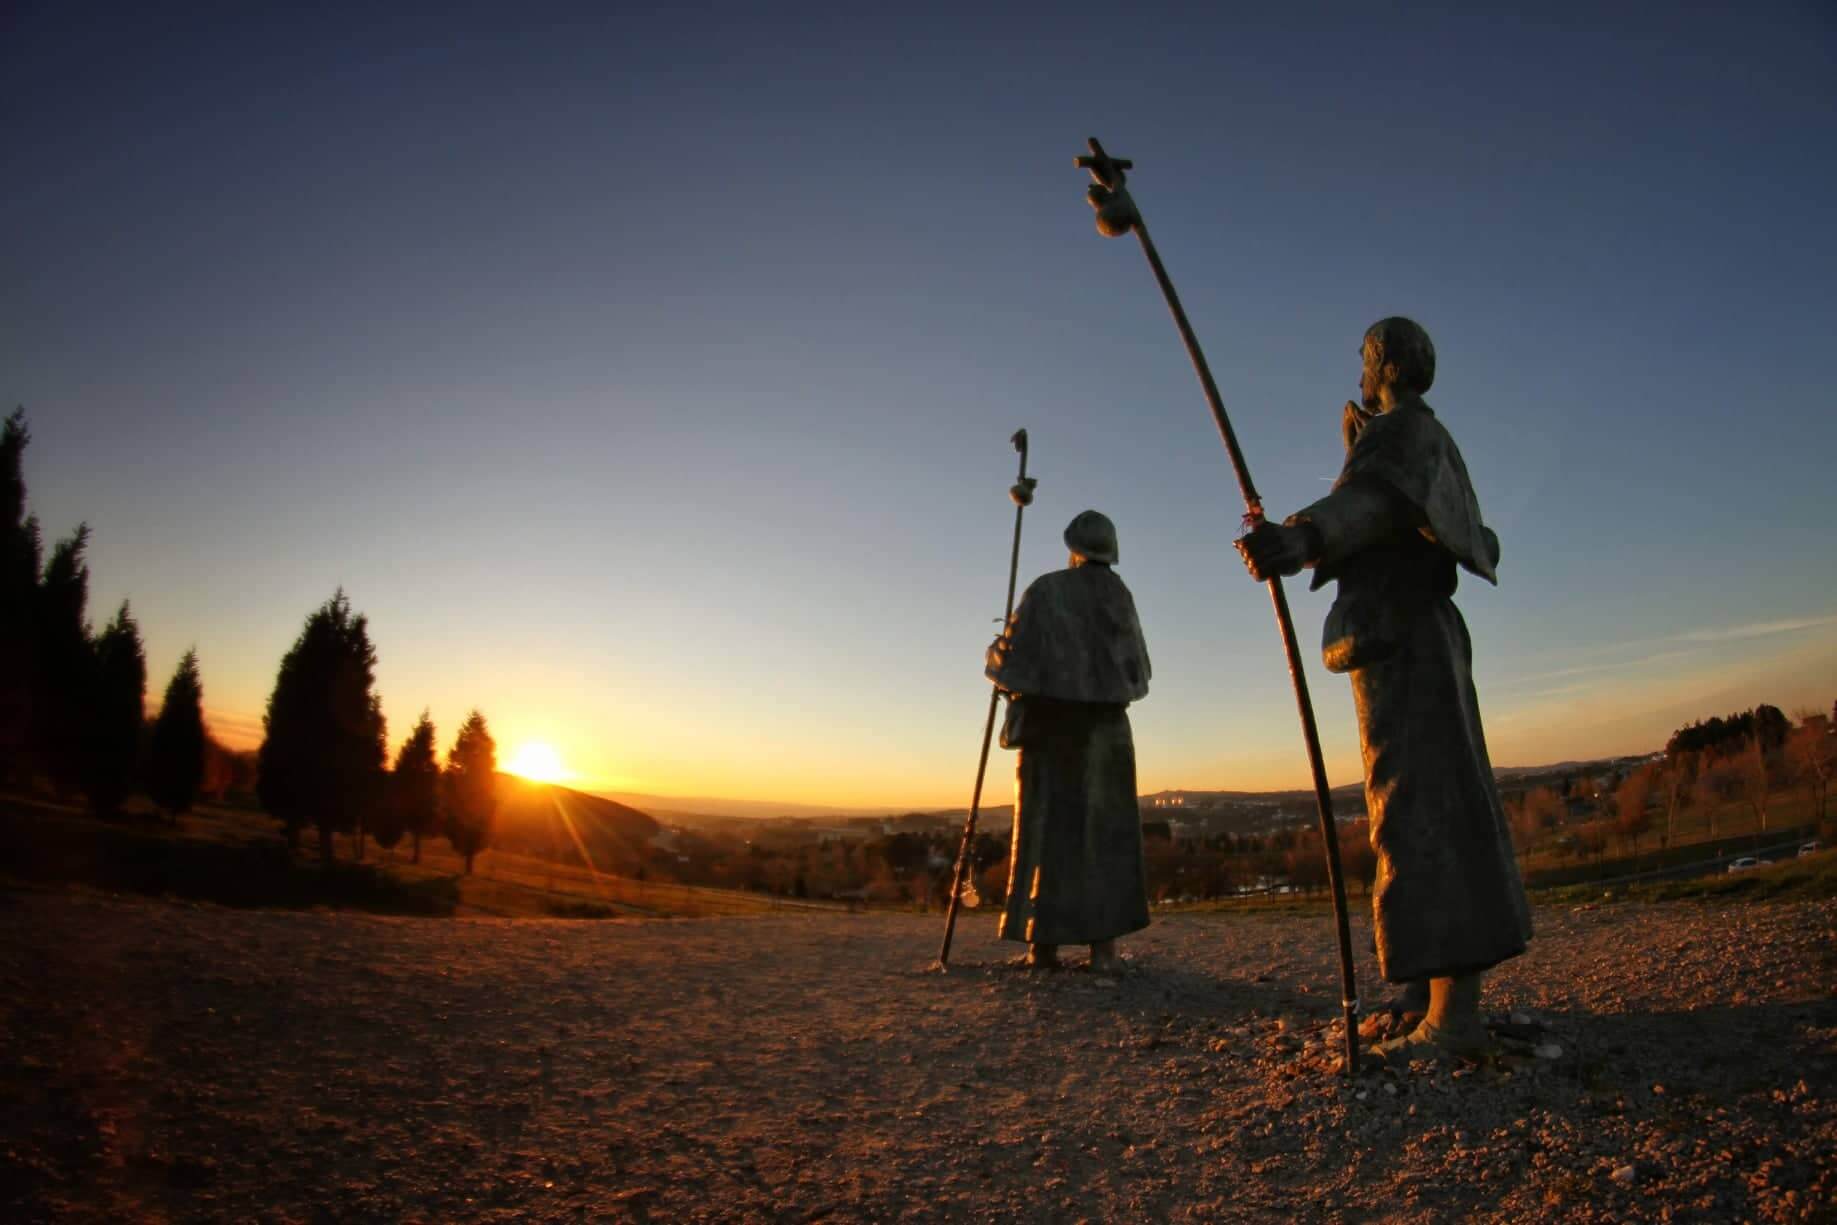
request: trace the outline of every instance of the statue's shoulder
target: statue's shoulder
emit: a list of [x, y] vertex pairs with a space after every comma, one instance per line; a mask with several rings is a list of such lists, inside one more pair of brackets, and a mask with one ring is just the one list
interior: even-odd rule
[[1077, 583], [1077, 570], [1069, 568], [1044, 573], [1030, 583], [1027, 589], [1028, 595], [1052, 596], [1070, 589]]
[[1047, 611], [1064, 609], [1076, 599], [1077, 586], [1076, 571], [1068, 568], [1040, 575], [1029, 584], [1022, 596], [1021, 603], [1030, 619], [1045, 615]]
[[1455, 448], [1452, 437], [1427, 404], [1419, 402], [1375, 417], [1362, 430], [1351, 457], [1411, 466], [1437, 458]]

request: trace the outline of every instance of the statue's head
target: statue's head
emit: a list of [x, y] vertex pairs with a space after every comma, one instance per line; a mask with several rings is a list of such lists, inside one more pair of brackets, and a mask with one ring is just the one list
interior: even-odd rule
[[1119, 555], [1118, 541], [1115, 526], [1109, 518], [1096, 510], [1088, 509], [1079, 513], [1066, 528], [1063, 538], [1072, 555], [1072, 564], [1076, 566], [1088, 561], [1108, 565], [1116, 565]]
[[1367, 410], [1375, 412], [1383, 408], [1382, 391], [1388, 388], [1396, 399], [1420, 397], [1433, 385], [1436, 363], [1434, 347], [1426, 331], [1418, 324], [1407, 318], [1392, 315], [1375, 323], [1366, 331], [1362, 348], [1363, 368], [1360, 385], [1363, 403]]

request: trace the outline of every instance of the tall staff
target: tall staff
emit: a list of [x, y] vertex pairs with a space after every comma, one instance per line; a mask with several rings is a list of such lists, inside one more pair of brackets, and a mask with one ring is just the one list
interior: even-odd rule
[[[938, 966], [947, 966], [957, 917], [969, 868], [994, 724], [1001, 692], [999, 687], [992, 687], [971, 803], [956, 860], [944, 934], [938, 958]], [[1010, 439], [1020, 458], [1017, 482], [1009, 491], [1016, 508], [1005, 609], [1002, 623], [1005, 630], [1012, 618], [1023, 516], [1037, 481], [1027, 476], [1028, 440], [1026, 429], [1019, 429]]]
[[[1097, 230], [1108, 238], [1135, 232], [1167, 304], [1209, 403], [1217, 429], [1228, 452], [1246, 508], [1244, 527], [1249, 530], [1264, 520], [1264, 510], [1205, 357], [1140, 214], [1126, 188], [1126, 173], [1134, 163], [1109, 157], [1095, 137], [1088, 139], [1089, 155], [1077, 157], [1075, 165], [1089, 171], [1093, 180], [1086, 197], [1096, 211]], [[1268, 585], [1291, 676], [1312, 773], [1336, 919], [1342, 984], [1342, 1008], [1345, 1030], [1345, 1072], [1354, 1075], [1358, 1064], [1357, 995], [1347, 908], [1337, 834], [1316, 724], [1288, 603], [1280, 578], [1271, 576]]]

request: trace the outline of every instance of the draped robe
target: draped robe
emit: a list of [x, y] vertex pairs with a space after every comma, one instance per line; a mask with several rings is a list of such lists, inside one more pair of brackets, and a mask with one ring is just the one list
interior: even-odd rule
[[1478, 503], [1458, 448], [1426, 403], [1406, 400], [1362, 427], [1331, 494], [1288, 520], [1313, 525], [1323, 545], [1312, 586], [1337, 579], [1339, 590], [1323, 633], [1323, 657], [1330, 670], [1349, 673], [1361, 735], [1371, 842], [1378, 859], [1372, 908], [1381, 971], [1393, 983], [1477, 972], [1523, 952], [1531, 935], [1530, 914], [1488, 755], [1471, 672], [1471, 637], [1451, 598], [1458, 584], [1457, 565], [1496, 583], [1498, 539], [1481, 521]]

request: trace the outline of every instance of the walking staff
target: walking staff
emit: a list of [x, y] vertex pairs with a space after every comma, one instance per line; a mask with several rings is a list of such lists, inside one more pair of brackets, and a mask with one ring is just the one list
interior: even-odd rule
[[[972, 847], [979, 815], [979, 808], [1001, 689], [992, 687], [971, 803], [956, 860], [944, 934], [938, 960], [939, 967], [947, 967], [957, 917], [970, 865]], [[1030, 504], [1037, 481], [1027, 476], [1028, 440], [1026, 429], [1019, 429], [1012, 435], [1011, 441], [1020, 458], [1017, 482], [1009, 491], [1016, 508], [1005, 609], [1002, 623], [1005, 629], [1012, 617], [1024, 509]]]
[[[1264, 518], [1262, 504], [1203, 353], [1140, 214], [1126, 188], [1126, 172], [1134, 167], [1131, 161], [1111, 158], [1094, 136], [1088, 140], [1089, 155], [1077, 157], [1076, 166], [1088, 170], [1094, 181], [1087, 190], [1087, 200], [1096, 211], [1097, 230], [1108, 238], [1135, 232], [1167, 303], [1209, 403], [1215, 423], [1229, 455], [1246, 508], [1243, 527], [1254, 529]], [[1288, 603], [1279, 577], [1270, 577], [1268, 585], [1291, 676], [1311, 768], [1337, 926], [1345, 1033], [1344, 1065], [1347, 1076], [1355, 1075], [1358, 1063], [1357, 996], [1346, 901], [1335, 820], [1313, 711]]]

